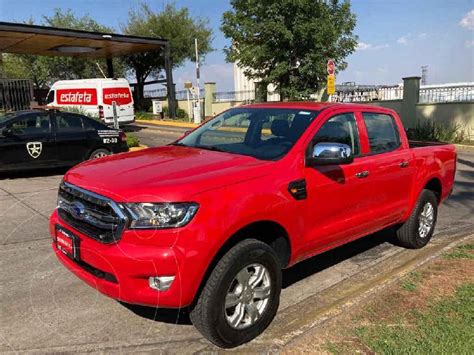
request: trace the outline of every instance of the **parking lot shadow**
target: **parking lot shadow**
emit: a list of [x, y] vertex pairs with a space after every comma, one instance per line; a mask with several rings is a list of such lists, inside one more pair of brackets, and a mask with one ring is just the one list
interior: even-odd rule
[[368, 257], [373, 258], [377, 258], [375, 247], [387, 242], [392, 245], [399, 246], [396, 237], [395, 228], [388, 228], [388, 229], [375, 233], [315, 256], [301, 262], [290, 268], [283, 270], [282, 288], [286, 288], [295, 283], [353, 257], [369, 251]]
[[0, 172], [0, 180], [11, 179], [29, 178], [38, 177], [45, 177], [59, 175], [63, 175], [70, 169], [69, 167], [65, 168], [38, 169], [21, 171], [7, 172]]
[[123, 306], [131, 311], [137, 315], [147, 319], [170, 324], [188, 325], [192, 324], [189, 317], [189, 313], [187, 309], [175, 309], [157, 308], [138, 305], [127, 304], [123, 302], [118, 302]]

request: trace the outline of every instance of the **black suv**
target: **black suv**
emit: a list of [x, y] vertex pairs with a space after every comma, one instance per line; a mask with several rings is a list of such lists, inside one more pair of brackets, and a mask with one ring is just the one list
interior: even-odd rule
[[98, 158], [106, 155], [128, 151], [125, 134], [121, 131], [109, 127], [84, 115], [53, 110], [49, 111], [43, 110], [29, 110], [9, 113], [0, 116], [0, 171], [23, 170], [42, 168], [67, 167], [89, 159]]

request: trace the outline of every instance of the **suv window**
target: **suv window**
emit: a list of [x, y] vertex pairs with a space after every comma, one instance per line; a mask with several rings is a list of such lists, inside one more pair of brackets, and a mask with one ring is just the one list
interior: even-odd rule
[[315, 143], [340, 143], [348, 145], [352, 149], [354, 156], [360, 155], [360, 145], [357, 124], [353, 113], [345, 113], [331, 117], [328, 121], [326, 121], [316, 134], [313, 141]]
[[50, 133], [50, 121], [48, 113], [33, 113], [31, 114], [25, 115], [16, 120], [12, 123], [11, 127], [13, 134], [18, 135], [26, 135], [33, 134]]
[[400, 140], [399, 133], [394, 120], [392, 116], [386, 114], [370, 113], [363, 113], [363, 117], [366, 127], [369, 140], [370, 149], [372, 153], [381, 153], [391, 151], [397, 149], [400, 145]]
[[82, 120], [81, 116], [65, 113], [59, 113], [57, 114], [56, 115], [56, 119], [58, 131], [65, 132], [73, 132], [82, 131], [83, 129]]

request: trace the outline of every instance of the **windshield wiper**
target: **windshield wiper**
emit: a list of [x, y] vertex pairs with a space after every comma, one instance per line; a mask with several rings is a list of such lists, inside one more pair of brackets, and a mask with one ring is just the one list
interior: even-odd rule
[[170, 143], [169, 145], [176, 146], [186, 146], [187, 148], [187, 145], [183, 143], [179, 142], [172, 142], [174, 143]]
[[195, 146], [190, 146], [192, 147], [202, 149], [214, 151], [223, 152], [229, 153], [229, 151], [223, 149], [215, 146], [209, 145], [193, 145]]

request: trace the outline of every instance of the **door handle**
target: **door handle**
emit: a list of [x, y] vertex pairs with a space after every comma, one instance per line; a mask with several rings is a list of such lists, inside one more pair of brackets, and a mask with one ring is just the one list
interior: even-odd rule
[[409, 162], [407, 161], [401, 161], [403, 162], [399, 163], [399, 165], [401, 168], [405, 168], [409, 166]]
[[369, 171], [364, 171], [357, 173], [354, 175], [358, 178], [367, 178], [365, 177], [369, 176]]

